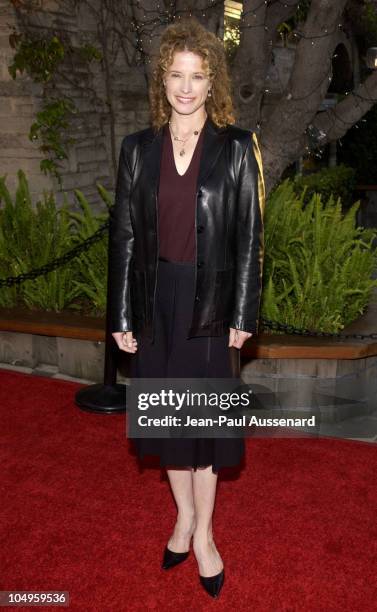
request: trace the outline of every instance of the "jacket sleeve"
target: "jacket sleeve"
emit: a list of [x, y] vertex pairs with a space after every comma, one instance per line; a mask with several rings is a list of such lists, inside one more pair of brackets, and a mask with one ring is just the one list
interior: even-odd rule
[[110, 308], [111, 333], [123, 331], [132, 331], [132, 314], [130, 294], [130, 287], [134, 246], [134, 236], [130, 213], [130, 197], [132, 182], [132, 174], [126, 152], [127, 136], [122, 142], [119, 160], [114, 205], [110, 208], [109, 219], [109, 262], [108, 273], [109, 277], [108, 284], [108, 308]]
[[230, 327], [253, 333], [258, 333], [260, 301], [262, 289], [262, 283], [264, 248], [263, 218], [265, 206], [265, 190], [262, 160], [256, 134], [252, 132], [242, 160], [239, 178], [237, 206], [237, 248], [235, 286], [235, 297], [233, 315], [231, 320]]

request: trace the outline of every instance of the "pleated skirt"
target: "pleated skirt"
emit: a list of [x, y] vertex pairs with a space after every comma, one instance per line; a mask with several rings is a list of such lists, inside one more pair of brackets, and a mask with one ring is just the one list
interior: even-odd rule
[[[155, 334], [153, 343], [141, 333], [136, 334], [138, 349], [131, 359], [131, 378], [235, 378], [231, 352], [237, 350], [228, 348], [229, 335], [187, 338], [191, 322], [195, 288], [195, 264], [168, 261], [160, 259], [158, 268], [155, 309]], [[214, 473], [218, 473], [221, 468], [239, 466], [245, 454], [245, 442], [243, 437], [223, 438], [146, 438], [132, 438], [137, 454], [141, 462], [146, 455], [159, 457], [160, 466], [170, 469], [179, 468], [191, 468], [195, 469], [211, 466]]]

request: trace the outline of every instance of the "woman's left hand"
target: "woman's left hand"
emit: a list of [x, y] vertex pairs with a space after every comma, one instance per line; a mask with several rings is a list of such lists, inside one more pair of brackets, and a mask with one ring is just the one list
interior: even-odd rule
[[252, 333], [247, 332], [240, 330], [232, 328], [230, 328], [229, 341], [228, 347], [234, 347], [240, 349], [241, 349], [245, 341], [251, 337]]

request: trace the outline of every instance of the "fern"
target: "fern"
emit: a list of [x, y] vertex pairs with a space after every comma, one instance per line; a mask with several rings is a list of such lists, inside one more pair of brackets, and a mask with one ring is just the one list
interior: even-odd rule
[[[368, 304], [377, 281], [371, 278], [376, 266], [375, 231], [356, 227], [356, 215], [360, 202], [355, 202], [343, 216], [340, 198], [332, 195], [324, 202], [319, 194], [313, 193], [309, 199], [305, 188], [297, 195], [291, 180], [287, 179], [270, 194], [265, 211], [265, 253], [261, 313], [263, 317], [299, 327], [332, 332], [338, 332], [363, 313]], [[66, 197], [58, 210], [53, 193], [46, 194], [34, 207], [25, 175], [19, 170], [16, 194], [13, 199], [6, 186], [6, 177], [0, 178], [0, 277], [15, 276], [41, 266], [62, 255], [93, 234], [107, 218], [107, 213], [95, 215], [81, 190], [75, 190], [79, 210], [72, 210]], [[30, 308], [60, 311], [69, 308], [100, 316], [106, 312], [108, 240], [107, 235], [68, 264], [49, 274], [0, 291], [0, 306], [7, 307], [23, 304]], [[96, 186], [108, 210], [112, 204], [112, 198], [102, 185]]]
[[[25, 175], [20, 169], [18, 175], [18, 186], [13, 200], [6, 186], [6, 177], [0, 178], [0, 202], [4, 203], [0, 211], [0, 277], [16, 276], [42, 266], [63, 255], [94, 232], [106, 215], [95, 217], [81, 192], [77, 192], [76, 196], [83, 211], [82, 215], [70, 211], [66, 196], [63, 204], [58, 210], [53, 193], [45, 193], [42, 200], [38, 201], [34, 207]], [[69, 308], [79, 308], [80, 301], [90, 298], [90, 308], [103, 314], [105, 310], [106, 298], [106, 269], [107, 249], [106, 240], [94, 244], [87, 253], [50, 273], [22, 283], [9, 289], [0, 289], [0, 307], [10, 307], [21, 304], [31, 309], [38, 309], [59, 311]], [[97, 297], [91, 294], [91, 287], [96, 287]], [[105, 190], [101, 188], [103, 195]]]
[[295, 194], [291, 180], [287, 179], [272, 192], [267, 203], [265, 217], [265, 241], [264, 286], [262, 294], [261, 315], [288, 324], [320, 331], [337, 332], [364, 312], [370, 300], [373, 287], [377, 286], [377, 281], [371, 278], [376, 265], [376, 249], [372, 246], [377, 234], [373, 230], [356, 227], [356, 215], [360, 202], [355, 202], [343, 216], [340, 198], [334, 199], [332, 193], [326, 202], [322, 202], [320, 194], [314, 193], [308, 202], [303, 191], [299, 197]]

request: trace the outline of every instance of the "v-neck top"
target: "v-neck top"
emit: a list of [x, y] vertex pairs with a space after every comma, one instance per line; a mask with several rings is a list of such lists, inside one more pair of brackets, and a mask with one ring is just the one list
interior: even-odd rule
[[185, 173], [181, 176], [177, 170], [174, 157], [173, 145], [168, 124], [163, 127], [163, 139], [158, 199], [159, 255], [171, 261], [182, 262], [194, 262], [196, 254], [195, 219], [196, 189], [203, 141], [204, 127], [201, 131], [189, 165]]

